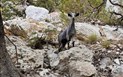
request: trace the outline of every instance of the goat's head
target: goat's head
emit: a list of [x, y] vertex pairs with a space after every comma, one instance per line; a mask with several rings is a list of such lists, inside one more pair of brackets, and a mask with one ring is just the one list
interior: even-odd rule
[[74, 18], [80, 15], [78, 14], [80, 13], [68, 13], [68, 16]]

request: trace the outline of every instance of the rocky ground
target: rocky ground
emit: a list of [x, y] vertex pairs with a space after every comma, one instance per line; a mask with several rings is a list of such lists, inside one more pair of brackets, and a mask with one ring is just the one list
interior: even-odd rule
[[[11, 20], [4, 21], [5, 30], [6, 34], [7, 35], [6, 39], [6, 43], [7, 49], [11, 57], [13, 62], [15, 63], [16, 67], [20, 69], [22, 73], [28, 77], [123, 77], [123, 41], [123, 29], [121, 28], [120, 28], [116, 31], [114, 31], [115, 27], [114, 26], [104, 25], [97, 24], [102, 22], [98, 21], [96, 22], [98, 23], [93, 24], [90, 22], [86, 23], [82, 22], [76, 22], [76, 27], [77, 33], [74, 39], [75, 39], [75, 47], [71, 47], [70, 49], [67, 49], [57, 54], [53, 53], [58, 50], [58, 43], [57, 38], [58, 34], [61, 30], [65, 28], [60, 18], [60, 12], [54, 12], [50, 13], [47, 9], [39, 7], [32, 6], [28, 6], [30, 7], [27, 7], [25, 12], [26, 14], [26, 18], [17, 17]], [[14, 45], [7, 39], [7, 36], [14, 43]], [[17, 57], [16, 58], [16, 46], [17, 48]], [[17, 58], [18, 57], [18, 61], [17, 63]]]

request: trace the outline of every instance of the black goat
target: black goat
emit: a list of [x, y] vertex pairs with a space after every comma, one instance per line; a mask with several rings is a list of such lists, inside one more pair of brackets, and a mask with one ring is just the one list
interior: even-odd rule
[[[59, 33], [58, 37], [59, 47], [58, 51], [59, 53], [62, 49], [63, 48], [64, 48], [67, 43], [68, 45], [68, 49], [69, 47], [69, 43], [74, 35], [76, 34], [75, 23], [75, 17], [79, 16], [79, 13], [68, 13], [68, 16], [71, 17], [71, 21], [70, 24], [66, 29]], [[73, 41], [73, 45], [74, 47], [74, 43]]]

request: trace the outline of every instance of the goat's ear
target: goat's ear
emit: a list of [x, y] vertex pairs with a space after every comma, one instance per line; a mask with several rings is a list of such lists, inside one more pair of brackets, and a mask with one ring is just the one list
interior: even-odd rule
[[79, 16], [79, 13], [77, 13], [76, 12], [75, 17]]
[[69, 15], [67, 16], [72, 17], [72, 14], [70, 13], [67, 14]]

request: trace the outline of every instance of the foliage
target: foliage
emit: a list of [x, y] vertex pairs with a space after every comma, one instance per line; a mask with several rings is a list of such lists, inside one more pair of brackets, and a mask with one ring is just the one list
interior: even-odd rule
[[83, 5], [80, 0], [62, 0], [59, 6], [60, 11], [68, 13], [69, 12], [80, 12], [81, 8], [82, 10]]
[[[29, 4], [37, 6], [43, 7], [47, 9], [51, 12], [56, 11], [54, 10], [59, 10], [63, 13], [61, 13], [61, 18], [62, 22], [66, 25], [66, 24], [68, 21], [68, 19], [66, 15], [65, 14], [69, 12], [77, 12], [81, 13], [79, 17], [78, 16], [77, 20], [81, 21], [85, 20], [86, 22], [87, 20], [84, 19], [94, 20], [97, 19], [95, 20], [100, 20], [106, 24], [107, 24], [111, 25], [115, 23], [118, 24], [122, 24], [118, 21], [117, 20], [114, 16], [111, 20], [110, 17], [111, 14], [105, 10], [105, 4], [103, 5], [99, 11], [101, 12], [97, 13], [97, 9], [93, 12], [95, 13], [92, 13], [95, 7], [99, 6], [102, 2], [104, 0], [26, 0], [30, 3]], [[20, 12], [19, 12], [15, 9], [16, 5], [21, 4], [22, 0], [2, 0], [3, 6], [4, 6], [3, 9], [3, 14], [2, 12], [4, 19], [4, 20], [9, 19], [17, 15], [22, 16]], [[10, 2], [13, 4], [8, 3], [6, 2]]]
[[92, 43], [96, 43], [98, 39], [97, 35], [96, 34], [92, 34], [88, 36], [86, 40], [87, 43], [91, 43], [92, 45]]
[[54, 29], [50, 30], [49, 28], [47, 29], [45, 29], [44, 33], [46, 33], [46, 40], [54, 41], [53, 40], [53, 38], [56, 38], [57, 32], [58, 31]]
[[105, 41], [102, 41], [101, 45], [103, 46], [101, 47], [108, 48], [109, 48], [111, 43], [109, 40], [104, 40]]
[[21, 12], [16, 9], [16, 7], [19, 3], [20, 5], [20, 0], [2, 0], [2, 8], [3, 6], [2, 11], [3, 20], [11, 19], [16, 16], [22, 16]]
[[40, 6], [45, 8], [49, 10], [51, 12], [52, 10], [53, 12], [55, 8], [55, 4], [53, 0], [37, 0], [36, 5], [36, 6]]
[[45, 39], [41, 37], [36, 36], [38, 37], [34, 37], [28, 40], [28, 46], [32, 47], [30, 48], [38, 49], [42, 49], [43, 48], [43, 44], [46, 42], [42, 41]]

